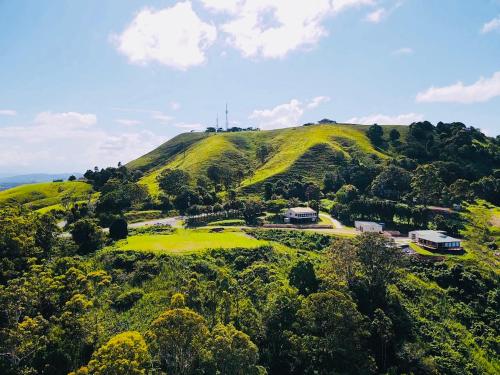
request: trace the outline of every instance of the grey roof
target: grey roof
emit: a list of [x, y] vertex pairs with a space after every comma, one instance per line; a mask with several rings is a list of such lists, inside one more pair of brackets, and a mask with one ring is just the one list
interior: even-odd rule
[[355, 221], [355, 225], [359, 224], [360, 225], [375, 225], [382, 226], [382, 224], [374, 222], [368, 221]]
[[416, 235], [416, 237], [422, 239], [436, 243], [458, 242], [462, 241], [461, 240], [456, 238], [451, 237], [442, 232], [431, 230], [422, 230], [420, 231], [413, 231]]
[[316, 211], [309, 207], [294, 207], [289, 209], [295, 213], [316, 213]]

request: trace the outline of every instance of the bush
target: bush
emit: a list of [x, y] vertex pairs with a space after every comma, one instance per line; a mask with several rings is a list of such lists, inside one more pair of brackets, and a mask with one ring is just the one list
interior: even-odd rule
[[118, 295], [113, 303], [113, 307], [117, 310], [121, 310], [122, 311], [130, 309], [135, 303], [143, 297], [144, 293], [141, 289], [133, 288]]
[[109, 234], [112, 239], [116, 241], [117, 240], [123, 239], [127, 237], [128, 235], [128, 226], [127, 221], [123, 218], [118, 218], [112, 222], [109, 228]]

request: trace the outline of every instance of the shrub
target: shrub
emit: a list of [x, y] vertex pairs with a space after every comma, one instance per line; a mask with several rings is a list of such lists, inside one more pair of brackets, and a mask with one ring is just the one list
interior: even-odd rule
[[113, 303], [113, 307], [118, 310], [127, 310], [131, 308], [137, 301], [143, 297], [144, 293], [141, 289], [133, 288], [118, 295]]

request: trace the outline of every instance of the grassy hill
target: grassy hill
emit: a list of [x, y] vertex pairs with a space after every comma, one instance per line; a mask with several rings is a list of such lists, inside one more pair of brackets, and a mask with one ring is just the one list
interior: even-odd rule
[[[127, 164], [127, 168], [142, 170], [145, 174], [140, 183], [147, 185], [151, 193], [156, 194], [159, 190], [155, 179], [166, 168], [185, 170], [194, 177], [206, 173], [208, 166], [236, 163], [245, 167], [246, 173], [240, 187], [249, 192], [259, 189], [265, 181], [299, 174], [306, 179], [317, 181], [322, 178], [325, 168], [334, 164], [339, 157], [349, 158], [355, 153], [380, 159], [389, 157], [373, 147], [366, 135], [367, 126], [340, 124], [327, 124], [267, 131], [228, 133], [188, 133], [177, 136], [146, 155]], [[257, 149], [264, 144], [270, 151], [263, 164], [257, 156]], [[405, 126], [397, 126], [402, 134], [406, 133]]]
[[64, 197], [70, 197], [75, 200], [86, 200], [92, 192], [92, 186], [86, 183], [76, 181], [72, 182], [52, 182], [31, 184], [23, 185], [0, 192], [0, 207], [5, 206], [13, 206], [22, 205], [36, 210], [59, 205]]

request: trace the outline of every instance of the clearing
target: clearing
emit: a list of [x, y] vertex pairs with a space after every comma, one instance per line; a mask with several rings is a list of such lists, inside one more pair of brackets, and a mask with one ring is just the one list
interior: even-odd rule
[[163, 253], [180, 255], [196, 253], [208, 249], [252, 248], [269, 244], [267, 241], [257, 240], [238, 230], [231, 231], [227, 229], [221, 232], [212, 232], [209, 230], [197, 230], [177, 229], [173, 234], [161, 235], [157, 234], [147, 235], [137, 235], [128, 237], [126, 240], [119, 241], [116, 246], [119, 250], [131, 250], [153, 252], [159, 254]]

